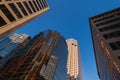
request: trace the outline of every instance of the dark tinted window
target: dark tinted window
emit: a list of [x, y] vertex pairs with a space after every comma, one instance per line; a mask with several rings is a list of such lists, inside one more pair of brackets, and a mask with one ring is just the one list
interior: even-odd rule
[[102, 25], [105, 25], [111, 23], [118, 21], [120, 21], [120, 18], [114, 18], [116, 19], [112, 19], [101, 23], [96, 24], [97, 28], [98, 27]]
[[30, 5], [34, 12], [36, 12], [35, 7], [34, 9], [33, 5], [31, 1], [28, 1]]
[[45, 9], [47, 6], [46, 1], [44, 0], [41, 1], [43, 2]]
[[13, 3], [10, 3], [9, 5], [12, 9], [14, 13], [15, 13], [18, 18], [22, 18], [22, 15], [21, 14]]
[[36, 0], [37, 3], [40, 9], [42, 9], [42, 8], [39, 2], [37, 1], [39, 0]]
[[46, 7], [48, 7], [48, 5], [46, 1], [47, 0], [44, 0]]
[[21, 3], [19, 1], [17, 4], [25, 16], [29, 15], [28, 14]]
[[44, 6], [42, 2], [40, 1], [42, 0], [39, 0], [39, 1], [41, 5], [43, 9], [44, 7]]
[[37, 10], [39, 11], [39, 9], [36, 3], [35, 2], [34, 0], [33, 2]]
[[5, 15], [6, 17], [7, 15], [7, 17], [11, 22], [15, 21], [15, 19], [10, 12], [5, 5], [1, 4], [0, 7], [0, 8]]
[[116, 41], [118, 42], [114, 42], [110, 43], [111, 48], [114, 50], [119, 50], [120, 48], [120, 41]]
[[31, 15], [32, 13], [32, 12], [30, 8], [26, 2], [23, 2], [23, 3], [29, 12]]
[[100, 32], [107, 31], [108, 30], [120, 28], [120, 23], [119, 23], [109, 26], [104, 27], [99, 29]]
[[120, 31], [115, 31], [117, 32], [108, 33], [110, 34], [105, 34], [103, 35], [105, 39], [110, 39], [114, 37], [120, 37]]
[[7, 24], [0, 15], [0, 27], [6, 25]]

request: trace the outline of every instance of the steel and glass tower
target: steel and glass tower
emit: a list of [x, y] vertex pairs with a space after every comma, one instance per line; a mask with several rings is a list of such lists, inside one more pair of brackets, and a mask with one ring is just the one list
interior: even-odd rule
[[47, 0], [0, 0], [0, 38], [4, 37], [6, 35], [22, 26], [33, 19], [39, 16], [48, 10], [49, 10], [49, 7], [46, 1]]
[[112, 10], [98, 15], [90, 18], [89, 21], [90, 21], [90, 25], [93, 44], [94, 45], [94, 49], [96, 61], [98, 72], [98, 74], [101, 80], [120, 80], [120, 8], [119, 8]]
[[67, 67], [67, 73], [68, 77], [67, 75], [67, 80], [83, 80], [82, 68], [80, 56], [78, 55], [80, 55], [78, 45], [77, 40], [73, 39], [69, 39], [67, 40], [66, 40], [68, 48], [68, 54]]
[[22, 50], [25, 50], [27, 48], [27, 51], [23, 54], [16, 56], [13, 58], [1, 68], [0, 69], [0, 79], [3, 80], [66, 80], [67, 74], [67, 67], [66, 69], [67, 61], [67, 54], [68, 54], [66, 41], [65, 41], [64, 37], [60, 35], [61, 34], [56, 31], [53, 31], [48, 30], [44, 31], [35, 36], [34, 38], [30, 40], [29, 44], [27, 45], [28, 47], [26, 47]]

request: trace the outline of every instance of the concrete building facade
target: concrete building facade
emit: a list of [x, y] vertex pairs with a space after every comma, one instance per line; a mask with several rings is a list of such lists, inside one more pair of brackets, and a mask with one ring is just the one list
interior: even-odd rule
[[0, 0], [0, 38], [1, 38], [13, 31], [19, 28], [28, 22], [44, 13], [45, 12], [49, 10], [49, 7], [47, 2], [45, 1], [47, 0]]
[[96, 61], [98, 72], [98, 74], [101, 80], [120, 80], [120, 8], [119, 8], [112, 10], [98, 15], [90, 18], [89, 20], [90, 24], [92, 38], [94, 49]]
[[82, 67], [81, 60], [79, 54], [80, 56], [79, 49], [78, 45], [77, 40], [73, 39], [69, 39], [67, 40], [66, 40], [68, 48], [68, 54], [67, 67], [67, 76], [68, 74], [67, 80], [83, 80]]

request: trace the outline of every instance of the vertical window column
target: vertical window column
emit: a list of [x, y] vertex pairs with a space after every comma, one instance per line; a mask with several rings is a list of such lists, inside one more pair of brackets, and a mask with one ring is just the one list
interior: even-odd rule
[[0, 9], [11, 22], [15, 21], [15, 19], [11, 13], [10, 12], [5, 5], [1, 4], [0, 7]]
[[23, 6], [19, 1], [17, 4], [25, 16], [29, 15], [28, 14]]
[[37, 3], [40, 9], [41, 11], [42, 9], [42, 8], [39, 2], [37, 1], [39, 0], [36, 0]]
[[19, 19], [23, 17], [16, 7], [13, 3], [10, 3], [9, 5], [10, 7]]
[[23, 3], [30, 14], [32, 14], [32, 11], [29, 6], [26, 2], [23, 2]]
[[38, 11], [39, 11], [39, 9], [35, 1], [33, 0], [33, 3]]
[[36, 12], [36, 11], [31, 1], [28, 1], [30, 5], [34, 12]]
[[7, 24], [1, 16], [0, 17], [0, 27], [1, 27]]

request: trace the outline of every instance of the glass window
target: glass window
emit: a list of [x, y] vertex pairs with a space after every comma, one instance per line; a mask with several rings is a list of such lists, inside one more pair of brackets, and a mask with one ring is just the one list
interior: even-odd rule
[[112, 19], [101, 23], [96, 24], [97, 28], [98, 27], [102, 25], [105, 25], [111, 23], [118, 21], [120, 21], [120, 18], [114, 18], [116, 19]]
[[34, 0], [33, 2], [37, 10], [39, 11], [39, 9], [36, 3], [35, 2]]
[[118, 42], [114, 42], [110, 43], [111, 48], [114, 50], [120, 50], [120, 41], [116, 41]]
[[36, 0], [37, 3], [40, 9], [42, 9], [41, 5], [39, 4], [38, 0]]
[[7, 24], [0, 15], [0, 27], [1, 27]]
[[120, 56], [117, 58], [120, 59]]
[[29, 12], [31, 15], [32, 13], [32, 12], [30, 8], [26, 2], [23, 2], [23, 3]]
[[30, 5], [34, 12], [36, 12], [35, 7], [34, 9], [33, 5], [31, 1], [28, 1]]
[[11, 13], [10, 12], [5, 5], [1, 4], [0, 7], [1, 10], [5, 15], [11, 22], [15, 21], [15, 19]]
[[46, 0], [42, 0], [44, 4], [45, 8], [48, 7]]
[[22, 16], [21, 14], [13, 3], [10, 3], [9, 5], [13, 11], [19, 19], [23, 17]]
[[43, 9], [44, 7], [44, 6], [41, 1], [42, 0], [39, 0], [39, 1], [41, 5]]
[[105, 39], [110, 39], [114, 37], [120, 37], [120, 31], [115, 31], [117, 32], [108, 33], [110, 34], [105, 34], [103, 35]]
[[28, 14], [21, 3], [19, 1], [17, 4], [25, 16], [29, 15]]
[[103, 28], [100, 28], [99, 31], [101, 32], [113, 29], [120, 28], [120, 23], [115, 24], [110, 26], [107, 26]]

